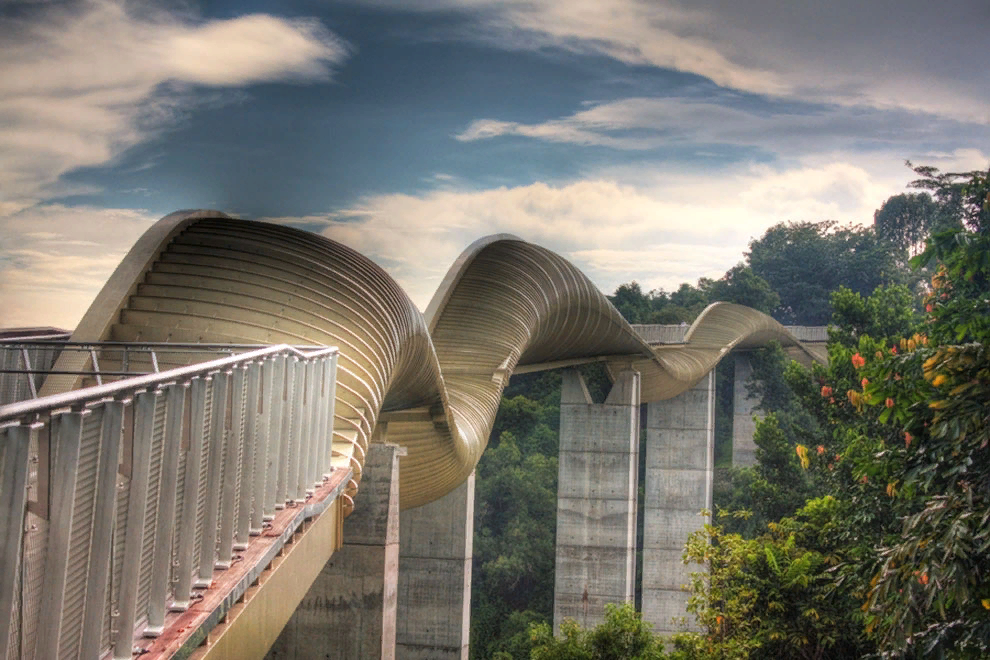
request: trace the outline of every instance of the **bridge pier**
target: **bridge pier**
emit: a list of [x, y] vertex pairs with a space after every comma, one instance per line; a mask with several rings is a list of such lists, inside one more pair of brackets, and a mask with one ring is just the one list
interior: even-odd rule
[[558, 630], [563, 618], [572, 618], [586, 628], [604, 621], [604, 604], [632, 602], [635, 591], [636, 525], [639, 436], [640, 374], [634, 371], [624, 371], [619, 374], [604, 404], [593, 404], [580, 373], [569, 369], [563, 376], [561, 407], [554, 610], [554, 629]]
[[704, 522], [698, 512], [712, 507], [712, 480], [714, 457], [714, 372], [710, 372], [693, 388], [672, 399], [650, 403], [647, 412], [647, 432], [642, 591], [643, 619], [653, 624], [655, 633], [666, 635], [684, 629], [672, 622], [673, 617], [687, 617], [685, 608], [689, 593], [680, 587], [690, 583], [690, 573], [701, 569], [682, 564], [682, 553], [688, 535], [701, 527]]
[[396, 625], [396, 602], [399, 550], [399, 456], [405, 454], [405, 450], [395, 445], [371, 443], [365, 460], [360, 498], [356, 499], [354, 512], [343, 522], [343, 547], [334, 553], [314, 582], [267, 655], [268, 660], [379, 658], [390, 660], [395, 659]]
[[758, 402], [756, 398], [751, 398], [747, 383], [752, 374], [752, 366], [749, 356], [744, 353], [734, 353], [733, 410], [732, 451], [732, 465], [738, 467], [748, 467], [756, 464], [754, 435], [755, 431], [754, 415], [759, 415], [755, 409]]
[[402, 512], [400, 519], [400, 543], [396, 656], [397, 660], [467, 660], [470, 630], [470, 601], [473, 542], [473, 525], [475, 477], [473, 471], [469, 478], [453, 491], [435, 502]]

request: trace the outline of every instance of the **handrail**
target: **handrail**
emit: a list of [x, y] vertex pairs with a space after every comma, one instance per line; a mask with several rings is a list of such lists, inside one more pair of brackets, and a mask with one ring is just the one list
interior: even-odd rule
[[[142, 342], [109, 340], [105, 341], [77, 341], [42, 339], [29, 338], [0, 338], [0, 347], [10, 344], [17, 345], [33, 345], [65, 347], [124, 348], [135, 350], [148, 349], [163, 350], [176, 349], [187, 353], [190, 349], [205, 352], [232, 352], [236, 350], [253, 349], [270, 346], [266, 344], [210, 343], [178, 342]], [[324, 348], [324, 346], [314, 344], [312, 345], [292, 345], [295, 349], [302, 350], [310, 349], [315, 350]]]
[[43, 412], [70, 407], [81, 407], [88, 403], [155, 386], [159, 386], [179, 379], [206, 374], [231, 366], [284, 352], [288, 352], [305, 359], [311, 359], [339, 353], [337, 348], [327, 347], [311, 352], [305, 352], [286, 344], [280, 344], [261, 349], [147, 375], [139, 376], [120, 381], [67, 392], [31, 400], [0, 406], [0, 424]]

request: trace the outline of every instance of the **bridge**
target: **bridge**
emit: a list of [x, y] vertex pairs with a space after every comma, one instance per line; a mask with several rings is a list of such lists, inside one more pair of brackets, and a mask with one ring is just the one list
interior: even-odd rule
[[70, 336], [8, 340], [0, 394], [14, 401], [0, 409], [0, 658], [314, 657], [467, 657], [474, 468], [485, 448], [503, 389], [512, 374], [603, 362], [614, 384], [605, 404], [592, 403], [577, 371], [567, 371], [562, 396], [556, 614], [594, 623], [604, 603], [632, 599], [634, 576], [640, 402], [648, 402], [643, 610], [663, 631], [684, 601], [680, 547], [711, 503], [713, 367], [724, 358], [775, 341], [804, 363], [822, 359], [822, 329], [788, 329], [755, 310], [722, 302], [709, 306], [689, 328], [632, 328], [579, 270], [555, 253], [505, 234], [482, 239], [467, 248], [448, 273], [424, 314], [382, 269], [348, 247], [293, 228], [233, 219], [209, 210], [167, 215], [139, 238]]

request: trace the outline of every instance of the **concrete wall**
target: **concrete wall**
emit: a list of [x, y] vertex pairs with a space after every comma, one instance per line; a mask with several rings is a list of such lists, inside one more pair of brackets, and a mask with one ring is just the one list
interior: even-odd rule
[[399, 523], [398, 458], [405, 451], [395, 445], [371, 444], [366, 458], [360, 496], [355, 502], [354, 512], [345, 520], [343, 528], [344, 545], [331, 558], [313, 584], [268, 654], [270, 660], [319, 658], [323, 659], [380, 658], [390, 660], [395, 659], [396, 623], [396, 603], [399, 551]]
[[466, 482], [444, 497], [430, 504], [401, 512], [400, 520], [400, 541], [397, 642], [396, 657], [400, 660], [467, 660], [470, 628], [470, 600], [475, 476], [473, 472]]
[[750, 398], [747, 383], [752, 373], [752, 367], [749, 357], [744, 353], [736, 353], [734, 357], [735, 361], [735, 372], [733, 388], [733, 404], [732, 465], [742, 467], [756, 465], [754, 436], [755, 430], [754, 415], [763, 416], [754, 409], [758, 401], [754, 398]]
[[639, 372], [630, 371], [620, 372], [605, 404], [593, 404], [580, 374], [575, 370], [565, 371], [562, 388], [556, 550], [554, 625], [556, 631], [564, 617], [573, 618], [585, 627], [604, 621], [604, 604], [633, 601], [635, 586], [636, 525], [639, 431]]
[[688, 593], [681, 588], [690, 582], [690, 573], [701, 569], [696, 566], [685, 566], [681, 559], [684, 545], [689, 534], [703, 525], [705, 521], [698, 513], [703, 509], [712, 509], [712, 474], [714, 458], [714, 373], [710, 373], [693, 388], [673, 399], [648, 404], [647, 433], [642, 592], [642, 606], [643, 618], [654, 625], [654, 632], [668, 634], [684, 628], [671, 622], [674, 617], [687, 617], [685, 609]]

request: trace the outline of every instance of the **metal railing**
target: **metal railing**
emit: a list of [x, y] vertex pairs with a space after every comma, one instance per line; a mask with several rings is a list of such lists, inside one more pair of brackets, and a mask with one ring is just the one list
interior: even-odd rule
[[55, 335], [37, 335], [0, 339], [0, 405], [37, 397], [41, 384], [41, 380], [55, 362], [69, 337], [68, 333]]
[[[44, 378], [50, 375], [73, 375], [86, 377], [87, 384], [101, 385], [107, 382], [149, 373], [156, 373], [172, 367], [204, 361], [210, 357], [220, 357], [238, 354], [263, 347], [257, 344], [215, 344], [164, 342], [133, 342], [111, 341], [86, 342], [68, 341], [68, 336], [52, 336], [0, 338], [0, 405], [37, 397]], [[85, 358], [84, 369], [60, 370], [55, 368], [57, 358], [63, 353], [81, 353]], [[301, 351], [319, 350], [320, 346], [294, 346]]]
[[0, 659], [99, 658], [112, 652], [113, 659], [129, 659], [136, 639], [160, 635], [169, 612], [183, 612], [212, 581], [215, 570], [227, 568], [281, 507], [304, 501], [331, 471], [337, 349], [327, 348], [307, 352], [283, 344], [215, 360], [0, 407]]
[[[691, 327], [685, 323], [680, 325], [668, 324], [630, 324], [633, 331], [649, 344], [679, 344], [684, 343], [684, 336]], [[828, 340], [827, 326], [791, 326], [783, 327], [801, 342], [824, 342]]]

